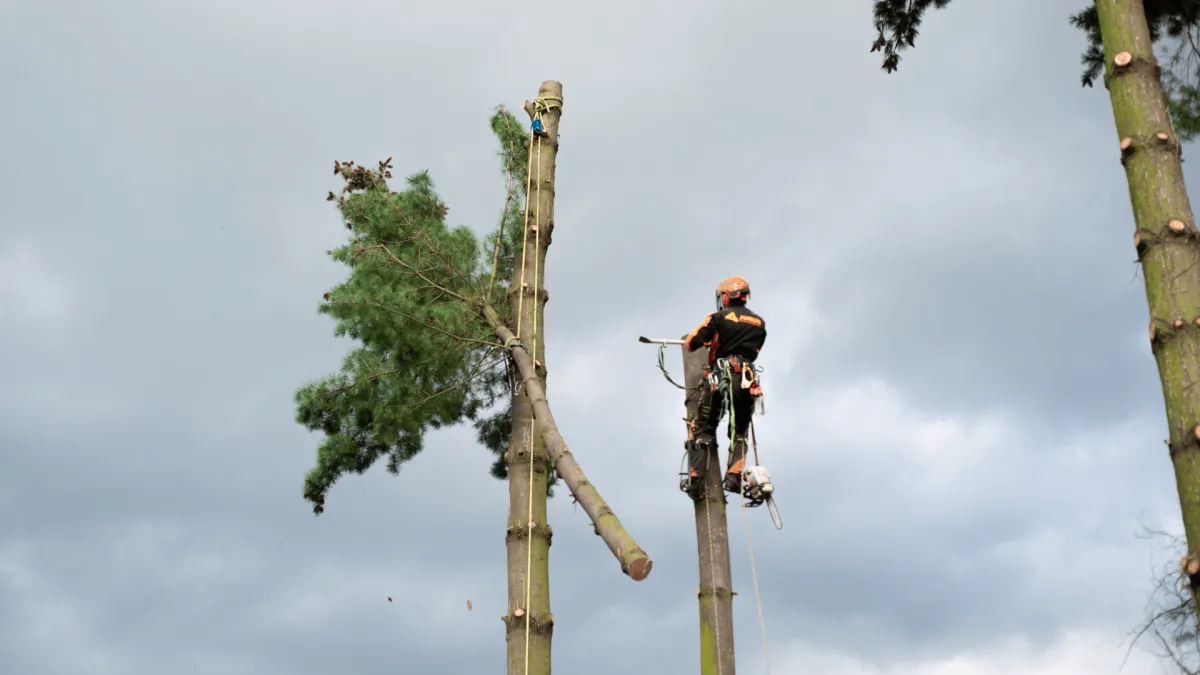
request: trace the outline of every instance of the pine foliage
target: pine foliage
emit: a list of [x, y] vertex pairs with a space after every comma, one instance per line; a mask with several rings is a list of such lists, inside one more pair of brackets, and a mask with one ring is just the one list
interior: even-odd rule
[[[1143, 0], [1152, 42], [1158, 47], [1164, 92], [1179, 136], [1184, 141], [1192, 140], [1200, 131], [1200, 13], [1200, 3], [1195, 0]], [[901, 51], [914, 47], [926, 10], [946, 8], [951, 0], [877, 0], [874, 4], [874, 27], [878, 34], [870, 50], [882, 52], [882, 69], [889, 73], [897, 70]], [[1090, 5], [1069, 18], [1071, 25], [1083, 31], [1087, 40], [1087, 46], [1081, 57], [1083, 68], [1081, 79], [1083, 86], [1092, 87], [1103, 72], [1105, 57], [1095, 5]]]
[[479, 441], [496, 455], [491, 474], [501, 478], [508, 475], [503, 453], [507, 450], [512, 384], [507, 356], [481, 311], [488, 304], [507, 321], [510, 315], [507, 295], [521, 228], [529, 141], [521, 124], [501, 107], [491, 119], [508, 187], [498, 229], [481, 241], [469, 227], [447, 224], [448, 207], [439, 199], [427, 171], [408, 176], [402, 190], [393, 190], [391, 157], [372, 169], [349, 162], [335, 162], [334, 173], [345, 181], [340, 194], [329, 193], [327, 200], [335, 202], [349, 235], [344, 245], [328, 253], [349, 268], [348, 278], [324, 294], [318, 311], [335, 319], [335, 335], [351, 337], [357, 343], [336, 373], [302, 387], [296, 392], [297, 422], [325, 435], [317, 450], [316, 466], [305, 477], [303, 494], [319, 515], [332, 485], [346, 473], [363, 473], [383, 458], [392, 474], [424, 448], [427, 431], [473, 421]]

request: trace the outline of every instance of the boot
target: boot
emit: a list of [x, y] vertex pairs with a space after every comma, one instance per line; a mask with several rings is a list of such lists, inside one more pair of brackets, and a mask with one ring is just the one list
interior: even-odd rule
[[725, 477], [723, 487], [725, 491], [735, 494], [741, 494], [741, 487], [742, 477], [740, 472], [728, 472]]
[[723, 486], [725, 491], [737, 494], [741, 493], [742, 474], [744, 470], [747, 445], [745, 436], [738, 436], [730, 449], [727, 471]]
[[705, 437], [685, 442], [685, 447], [687, 451], [689, 472], [687, 476], [681, 479], [680, 489], [689, 495], [694, 500], [699, 499], [703, 492], [704, 477], [698, 471], [696, 467], [706, 465], [708, 460], [709, 442]]

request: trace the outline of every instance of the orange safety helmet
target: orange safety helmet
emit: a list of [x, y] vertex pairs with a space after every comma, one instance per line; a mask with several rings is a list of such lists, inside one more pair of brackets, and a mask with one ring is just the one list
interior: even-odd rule
[[748, 282], [743, 278], [736, 276], [732, 276], [725, 279], [717, 286], [715, 294], [716, 298], [716, 304], [719, 309], [729, 306], [731, 299], [741, 298], [744, 301], [750, 298], [750, 288]]

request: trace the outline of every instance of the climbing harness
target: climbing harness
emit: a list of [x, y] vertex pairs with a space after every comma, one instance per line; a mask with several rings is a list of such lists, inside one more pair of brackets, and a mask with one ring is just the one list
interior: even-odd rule
[[[733, 386], [749, 390], [754, 400], [754, 405], [749, 428], [754, 454], [754, 463], [745, 465], [742, 474], [741, 496], [745, 499], [744, 505], [750, 509], [766, 504], [773, 523], [777, 529], [782, 529], [782, 521], [773, 497], [774, 489], [769, 470], [760, 464], [753, 418], [764, 416], [763, 393], [759, 377], [763, 370], [760, 366], [743, 361], [738, 367], [740, 378], [735, 386], [730, 362], [728, 358], [714, 360], [707, 373], [708, 383], [718, 389], [720, 393], [714, 402], [722, 408], [715, 413], [718, 419], [728, 412], [731, 450], [735, 441], [736, 427], [733, 408]], [[672, 378], [665, 365], [665, 348], [670, 345], [684, 345], [684, 340], [658, 339], [639, 336], [639, 343], [659, 345], [658, 366], [666, 379], [677, 388], [690, 391], [702, 386], [704, 382], [694, 387], [683, 386]], [[689, 435], [679, 473], [681, 491], [689, 492], [691, 480], [686, 447], [693, 442], [689, 428]]]
[[[777, 530], [782, 528], [782, 521], [773, 498], [774, 489], [769, 472], [759, 461], [756, 438], [754, 430], [753, 411], [749, 426], [754, 454], [754, 465], [744, 465], [742, 476], [741, 493], [744, 498], [743, 507], [752, 508], [766, 503], [772, 520]], [[713, 363], [719, 373], [719, 383], [722, 392], [726, 392], [727, 396], [722, 397], [728, 406], [729, 420], [729, 440], [731, 449], [735, 442], [736, 430], [734, 400], [731, 366], [729, 359], [718, 359]], [[741, 376], [740, 387], [751, 391], [756, 401], [755, 412], [757, 412], [762, 395], [758, 374], [762, 370], [753, 364], [742, 361], [740, 365]]]

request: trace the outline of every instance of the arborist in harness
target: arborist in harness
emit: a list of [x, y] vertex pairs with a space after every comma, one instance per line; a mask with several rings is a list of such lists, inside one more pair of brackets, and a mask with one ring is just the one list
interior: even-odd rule
[[726, 492], [740, 493], [747, 448], [747, 435], [757, 398], [761, 393], [754, 364], [765, 342], [767, 333], [764, 319], [746, 307], [750, 294], [750, 287], [744, 278], [733, 276], [722, 281], [716, 288], [717, 311], [709, 314], [701, 324], [684, 338], [684, 348], [690, 352], [705, 346], [709, 348], [708, 361], [700, 387], [700, 400], [697, 414], [690, 424], [692, 441], [688, 452], [689, 472], [687, 491], [695, 496], [702, 486], [702, 472], [710, 452], [716, 452], [716, 430], [727, 405], [731, 405], [729, 425], [732, 439], [723, 486]]

